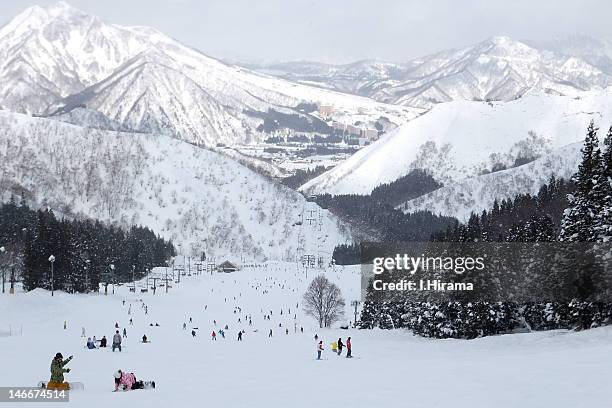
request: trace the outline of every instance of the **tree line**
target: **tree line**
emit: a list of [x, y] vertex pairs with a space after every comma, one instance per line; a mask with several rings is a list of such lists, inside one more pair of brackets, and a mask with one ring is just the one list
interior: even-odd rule
[[14, 257], [4, 259], [0, 254], [0, 265], [16, 270], [20, 276], [25, 290], [51, 287], [51, 268], [50, 255], [54, 256], [53, 269], [53, 285], [55, 289], [73, 292], [97, 291], [100, 283], [121, 282], [131, 281], [133, 276], [138, 279], [144, 276], [152, 267], [164, 265], [166, 260], [175, 255], [175, 250], [172, 243], [161, 238], [148, 228], [133, 226], [128, 230], [96, 221], [58, 219], [50, 209], [33, 210], [28, 207], [23, 199], [18, 205], [12, 196], [8, 203], [0, 204], [0, 246], [4, 246]]

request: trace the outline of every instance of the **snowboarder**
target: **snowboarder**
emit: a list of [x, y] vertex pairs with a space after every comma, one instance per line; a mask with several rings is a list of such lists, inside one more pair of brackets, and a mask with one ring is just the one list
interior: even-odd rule
[[324, 349], [323, 346], [323, 341], [319, 341], [319, 343], [317, 345], [317, 360], [320, 360], [321, 358], [321, 354]]
[[352, 358], [352, 348], [351, 337], [348, 337], [346, 341], [347, 354], [346, 357], [348, 358]]
[[94, 349], [96, 348], [94, 343], [90, 337], [89, 337], [87, 341], [86, 347], [89, 349]]
[[100, 347], [106, 348], [107, 346], [107, 340], [105, 336], [103, 336], [103, 337], [100, 341]]
[[[144, 389], [146, 384], [142, 380], [138, 381], [133, 373], [128, 373], [121, 370], [117, 370], [114, 374], [115, 389], [114, 392], [119, 390], [126, 391], [140, 389]], [[151, 388], [155, 388], [155, 381], [150, 381]]]
[[344, 345], [342, 342], [341, 338], [339, 338], [337, 344], [338, 351], [338, 355], [341, 355], [342, 351], [342, 349]]
[[65, 390], [69, 389], [69, 383], [64, 381], [64, 373], [69, 373], [71, 368], [64, 368], [65, 365], [72, 360], [73, 356], [69, 356], [66, 360], [63, 360], [63, 356], [59, 351], [53, 359], [50, 366], [51, 376], [46, 388], [53, 390]]
[[121, 343], [122, 342], [122, 338], [119, 332], [119, 330], [116, 330], [116, 332], [114, 336], [113, 337], [112, 351], [114, 352], [117, 347], [121, 353], [122, 350]]

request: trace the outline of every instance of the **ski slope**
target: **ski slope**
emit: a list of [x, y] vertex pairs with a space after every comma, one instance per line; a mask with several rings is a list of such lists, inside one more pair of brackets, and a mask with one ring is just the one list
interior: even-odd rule
[[[612, 353], [612, 328], [606, 327], [579, 333], [560, 331], [498, 336], [473, 340], [434, 340], [415, 337], [406, 331], [316, 329], [314, 320], [295, 307], [313, 274], [290, 263], [268, 263], [258, 267], [248, 267], [233, 274], [186, 276], [166, 294], [163, 287], [155, 293], [130, 293], [126, 286], [116, 287], [115, 294], [72, 295], [56, 292], [54, 297], [44, 290], [0, 296], [0, 333], [6, 333], [10, 324], [14, 335], [0, 337], [0, 386], [29, 386], [48, 378], [50, 361], [56, 352], [74, 356], [67, 379], [86, 383], [85, 391], [71, 393], [69, 406], [94, 408], [115, 406], [136, 408], [209, 406], [216, 407], [370, 407], [375, 406], [481, 408], [579, 407], [602, 408], [608, 406], [609, 361], [605, 357]], [[85, 326], [87, 336], [113, 336], [115, 322], [128, 329], [123, 352], [112, 353], [109, 349], [86, 350], [80, 329]], [[139, 379], [157, 381], [156, 390], [113, 393], [113, 372], [119, 368], [134, 372]], [[359, 268], [338, 268], [324, 272], [332, 281], [339, 284], [348, 303], [359, 296]], [[339, 357], [329, 351], [330, 343], [340, 337], [352, 336], [354, 359]], [[322, 362], [315, 359], [315, 332], [324, 340], [326, 350]], [[225, 339], [211, 340], [210, 332], [229, 325]], [[236, 340], [237, 329], [246, 329], [243, 343]], [[244, 315], [252, 314], [252, 327], [244, 322]], [[138, 343], [144, 333], [152, 342], [147, 344]], [[271, 309], [273, 313], [270, 321], [262, 319]], [[195, 339], [190, 334], [191, 327], [198, 327]], [[241, 307], [242, 312], [234, 315], [234, 307]], [[347, 305], [347, 321], [353, 315]], [[22, 407], [43, 405], [22, 403]], [[293, 332], [295, 320], [299, 333]], [[274, 337], [267, 337], [271, 327]], [[146, 316], [142, 304], [149, 308]]]

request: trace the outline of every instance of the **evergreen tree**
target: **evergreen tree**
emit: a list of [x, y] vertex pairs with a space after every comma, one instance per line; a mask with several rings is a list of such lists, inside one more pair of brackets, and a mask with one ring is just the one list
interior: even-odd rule
[[576, 185], [575, 193], [568, 197], [569, 205], [564, 214], [561, 232], [559, 237], [560, 241], [579, 242], [596, 242], [597, 234], [595, 230], [596, 220], [602, 209], [603, 201], [601, 189], [595, 188], [602, 178], [603, 172], [601, 153], [598, 146], [597, 129], [592, 121], [588, 127], [582, 151], [582, 159], [577, 172], [572, 179]]

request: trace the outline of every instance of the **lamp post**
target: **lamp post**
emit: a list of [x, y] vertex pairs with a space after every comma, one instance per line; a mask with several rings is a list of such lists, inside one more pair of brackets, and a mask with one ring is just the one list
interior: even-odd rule
[[86, 275], [85, 280], [85, 293], [89, 293], [90, 288], [89, 271], [89, 266], [91, 261], [88, 259], [86, 259], [85, 262], [85, 271]]
[[115, 267], [114, 264], [110, 264], [111, 273], [112, 287], [112, 294], [116, 293], [115, 292], [115, 286], [114, 271]]
[[54, 296], [54, 263], [56, 259], [53, 254], [48, 259], [51, 264], [51, 296]]
[[[4, 295], [5, 291], [5, 269], [3, 265], [2, 270], [2, 292]], [[6, 250], [4, 246], [0, 247], [0, 254], [4, 255]]]

